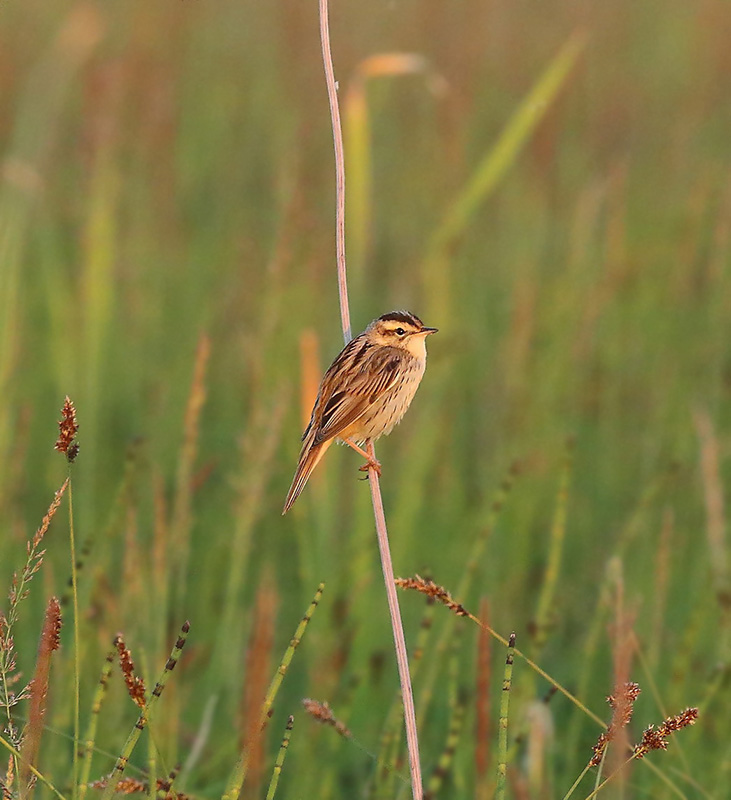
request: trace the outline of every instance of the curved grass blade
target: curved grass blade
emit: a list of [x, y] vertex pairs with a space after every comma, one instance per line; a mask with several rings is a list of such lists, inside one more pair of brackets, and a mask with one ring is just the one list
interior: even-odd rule
[[506, 124], [499, 138], [483, 157], [467, 184], [451, 205], [444, 219], [436, 227], [425, 252], [426, 269], [425, 286], [429, 287], [430, 294], [426, 312], [430, 318], [445, 319], [449, 317], [449, 271], [443, 268], [449, 248], [460, 234], [465, 230], [480, 206], [498, 185], [509, 169], [515, 162], [520, 151], [552, 105], [585, 46], [586, 36], [579, 31], [572, 35], [553, 59]]
[[443, 221], [436, 229], [429, 244], [427, 254], [437, 255], [464, 230], [481, 203], [490, 195], [510, 166], [514, 163], [519, 152], [551, 106], [585, 45], [585, 36], [580, 33], [574, 33], [553, 59], [507, 123], [498, 140], [482, 159], [469, 182], [453, 204]]

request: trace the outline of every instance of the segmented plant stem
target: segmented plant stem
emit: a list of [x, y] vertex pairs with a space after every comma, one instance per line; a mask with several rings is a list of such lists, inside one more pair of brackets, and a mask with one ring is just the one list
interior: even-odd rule
[[[260, 724], [263, 726], [268, 718], [271, 707], [292, 661], [295, 652], [318, 605], [324, 589], [324, 583], [320, 583], [307, 611], [301, 620], [289, 645], [271, 682], [261, 709]], [[249, 748], [245, 749], [230, 776], [223, 795], [223, 800], [238, 800], [249, 766], [250, 753]]]
[[113, 666], [116, 650], [112, 648], [107, 654], [93, 698], [87, 733], [83, 745], [83, 752], [79, 785], [79, 800], [84, 800], [88, 786], [99, 718], [99, 714]]
[[150, 720], [157, 701], [161, 695], [168, 680], [179, 659], [186, 641], [190, 626], [187, 620], [183, 625], [179, 636], [160, 676], [132, 731], [129, 735], [118, 758], [114, 768], [107, 781], [101, 800], [110, 800], [115, 791], [118, 779], [122, 776], [132, 753], [144, 729]]
[[284, 761], [287, 752], [294, 723], [294, 716], [290, 715], [286, 726], [285, 731], [275, 763], [271, 779], [266, 796], [266, 800], [273, 800], [276, 792]]
[[495, 796], [496, 800], [504, 800], [506, 787], [508, 740], [508, 722], [510, 691], [511, 690], [515, 643], [516, 636], [513, 632], [509, 637], [503, 682], [500, 709], [498, 741], [498, 769]]

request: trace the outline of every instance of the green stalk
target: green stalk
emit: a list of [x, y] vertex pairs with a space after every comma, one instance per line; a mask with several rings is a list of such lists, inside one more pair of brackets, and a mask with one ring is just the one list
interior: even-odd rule
[[508, 728], [509, 698], [511, 688], [516, 634], [511, 632], [508, 643], [508, 651], [505, 664], [500, 709], [498, 741], [498, 770], [496, 786], [495, 800], [504, 800], [506, 787], [508, 740]]
[[[290, 643], [284, 654], [276, 673], [270, 685], [260, 712], [260, 721], [262, 728], [266, 721], [275, 698], [291, 663], [295, 652], [318, 605], [324, 590], [325, 583], [320, 583], [311, 603], [300, 622]], [[247, 746], [240, 757], [229, 778], [223, 796], [223, 800], [237, 800], [248, 770], [250, 753]], [[110, 800], [103, 796], [102, 800]]]
[[112, 671], [116, 650], [112, 649], [108, 653], [98, 681], [93, 699], [90, 718], [86, 736], [83, 744], [84, 750], [79, 786], [78, 800], [84, 800], [88, 786], [93, 755], [100, 710], [106, 691], [108, 681]]
[[[33, 765], [29, 763], [28, 767], [31, 773], [42, 783], [50, 789], [59, 800], [69, 800]], [[16, 760], [16, 762], [19, 762], [21, 756], [19, 751], [0, 734], [0, 744], [8, 750]]]
[[77, 800], [79, 789], [79, 750], [78, 745], [80, 741], [80, 642], [77, 582], [77, 570], [73, 510], [73, 504], [72, 483], [70, 477], [71, 469], [69, 465], [68, 501], [69, 515], [69, 528], [71, 568], [73, 615], [74, 620], [73, 627], [74, 649], [74, 734], [72, 799]]
[[169, 678], [179, 659], [186, 641], [190, 626], [187, 620], [181, 628], [181, 633], [174, 646], [170, 656], [162, 672], [154, 689], [124, 745], [113, 770], [107, 780], [101, 800], [110, 800], [115, 792], [118, 779], [122, 776], [131, 755], [144, 729], [150, 720], [158, 699], [161, 695]]
[[292, 729], [294, 724], [294, 716], [290, 715], [286, 726], [285, 731], [275, 763], [271, 779], [266, 796], [266, 800], [273, 800], [275, 795], [284, 762], [288, 748]]
[[559, 576], [566, 533], [568, 501], [573, 462], [573, 443], [569, 440], [566, 445], [566, 451], [560, 479], [555, 511], [551, 528], [549, 550], [543, 585], [538, 602], [535, 620], [534, 654], [538, 657], [545, 644], [551, 622], [551, 609], [554, 599]]

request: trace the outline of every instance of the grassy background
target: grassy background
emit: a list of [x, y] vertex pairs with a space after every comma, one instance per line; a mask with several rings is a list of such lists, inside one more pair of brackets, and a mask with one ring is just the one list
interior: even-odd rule
[[[489, 526], [488, 544], [463, 603], [476, 612], [486, 597], [491, 621], [602, 717], [616, 675], [611, 635], [620, 616], [637, 634], [630, 675], [643, 686], [631, 736], [690, 704], [702, 707], [700, 722], [650, 758], [664, 777], [639, 763], [628, 777], [624, 797], [728, 797], [731, 764], [727, 674], [731, 652], [723, 488], [729, 473], [731, 297], [729, 287], [731, 83], [730, 18], [724, 0], [617, 2], [460, 2], [458, 8], [426, 0], [393, 4], [334, 3], [332, 47], [347, 119], [351, 307], [355, 331], [386, 310], [409, 307], [441, 331], [430, 343], [429, 370], [408, 418], [379, 448], [396, 573], [427, 572], [456, 593], [476, 542]], [[4, 5], [0, 33], [2, 185], [0, 189], [0, 511], [0, 580], [7, 585], [67, 468], [51, 447], [64, 394], [75, 400], [81, 425], [81, 454], [73, 472], [75, 534], [91, 548], [79, 577], [82, 645], [82, 729], [100, 667], [115, 632], [122, 630], [148, 682], [159, 672], [183, 619], [192, 621], [188, 647], [163, 699], [152, 733], [160, 770], [186, 759], [196, 740], [204, 750], [177, 788], [205, 799], [220, 795], [249, 721], [245, 697], [257, 666], [270, 676], [320, 580], [327, 590], [273, 708], [264, 755], [265, 783], [288, 713], [297, 716], [280, 797], [407, 796], [403, 764], [383, 779], [375, 765], [397, 683], [366, 482], [360, 484], [355, 454], [334, 448], [289, 516], [279, 513], [295, 465], [310, 373], [319, 374], [341, 346], [334, 265], [332, 148], [314, 2], [47, 2]], [[492, 792], [502, 649], [492, 648], [490, 741], [475, 734], [477, 628], [439, 608], [415, 685], [426, 774], [436, 766], [458, 701], [467, 713], [442, 798], [487, 797]], [[517, 662], [511, 712], [511, 795], [562, 798], [590, 756], [598, 728], [560, 695], [537, 706], [549, 686]], [[588, 37], [581, 55], [524, 147], [508, 158], [494, 192], [479, 198], [444, 247], [438, 240], [507, 123], [561, 48], [577, 34]], [[70, 609], [52, 682], [40, 768], [69, 794], [72, 644]], [[64, 593], [70, 564], [63, 514], [53, 522], [46, 559], [14, 635], [21, 668], [30, 676], [45, 598]], [[101, 716], [94, 776], [107, 772], [136, 716], [117, 676]], [[298, 707], [305, 695], [328, 701], [357, 738], [357, 746], [311, 720]], [[502, 511], [490, 521], [494, 492], [516, 459], [521, 469]], [[424, 606], [418, 595], [403, 595], [407, 640], [415, 642]], [[381, 77], [364, 59], [386, 52], [417, 53], [424, 62], [389, 60]], [[489, 747], [487, 774], [475, 771], [475, 746]], [[257, 617], [270, 638], [251, 640]], [[255, 777], [246, 796], [265, 796]], [[146, 766], [144, 743], [132, 763]], [[565, 508], [558, 487], [571, 481]]]

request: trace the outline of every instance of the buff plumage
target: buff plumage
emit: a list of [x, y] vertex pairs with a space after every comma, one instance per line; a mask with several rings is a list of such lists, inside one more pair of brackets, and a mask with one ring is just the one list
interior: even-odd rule
[[340, 440], [365, 455], [360, 446], [389, 433], [402, 418], [412, 401], [426, 368], [425, 338], [438, 329], [426, 327], [416, 315], [402, 311], [393, 311], [373, 321], [361, 334], [350, 341], [336, 358], [323, 377], [308, 425], [303, 435], [303, 443], [297, 468], [282, 513], [288, 511], [303, 489], [309, 477], [331, 443]]

